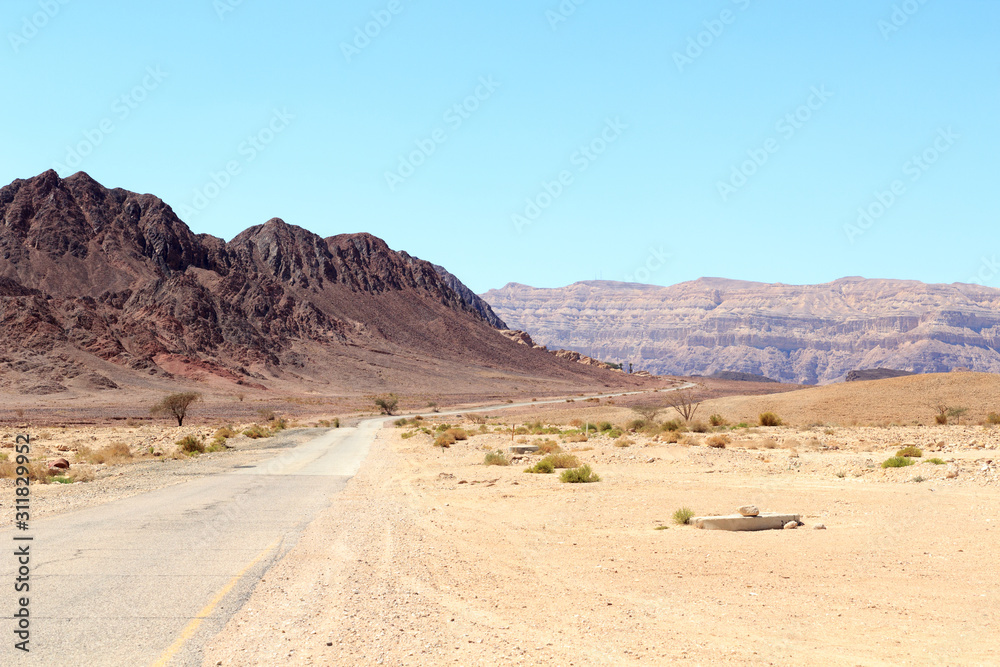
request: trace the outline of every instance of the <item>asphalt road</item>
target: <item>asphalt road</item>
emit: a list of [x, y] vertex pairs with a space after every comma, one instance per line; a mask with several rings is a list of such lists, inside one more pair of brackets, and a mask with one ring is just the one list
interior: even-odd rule
[[[331, 504], [362, 464], [376, 432], [387, 419], [367, 419], [355, 427], [332, 429], [269, 460], [140, 495], [32, 522], [27, 534], [11, 528], [0, 532], [0, 613], [0, 665], [128, 665], [200, 665], [203, 645], [223, 628], [272, 565], [292, 547], [306, 525]], [[17, 598], [29, 597], [30, 633], [29, 654], [15, 649]], [[14, 550], [30, 543], [30, 593], [14, 592], [18, 566]], [[489, 411], [558, 401], [541, 401], [476, 408]], [[32, 535], [32, 542], [14, 542], [14, 536]]]

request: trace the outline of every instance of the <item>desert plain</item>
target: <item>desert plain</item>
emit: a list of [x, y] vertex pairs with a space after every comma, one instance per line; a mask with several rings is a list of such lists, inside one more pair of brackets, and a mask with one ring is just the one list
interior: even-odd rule
[[[205, 665], [557, 665], [726, 664], [801, 665], [996, 664], [1000, 612], [997, 564], [1000, 515], [997, 463], [1000, 427], [988, 422], [999, 379], [986, 374], [947, 374], [793, 390], [746, 385], [749, 395], [734, 395], [732, 386], [702, 381], [692, 395], [701, 402], [691, 421], [674, 431], [663, 424], [679, 421], [666, 390], [612, 397], [572, 398], [505, 409], [448, 408], [386, 419], [358, 473], [230, 610], [201, 656]], [[171, 444], [188, 435], [209, 442], [224, 424], [206, 418], [181, 428], [161, 422], [47, 426], [36, 431], [40, 458], [67, 457], [80, 482], [35, 484], [37, 517], [60, 515], [263, 460], [332, 427], [335, 418], [347, 429], [361, 414], [298, 414], [268, 437], [253, 439], [241, 434], [254, 420], [234, 424], [226, 448], [189, 457]], [[729, 514], [746, 505], [801, 515], [799, 528], [753, 532], [711, 531], [676, 522], [675, 513], [685, 507], [700, 515]], [[596, 483], [562, 483], [560, 472], [529, 474], [547, 450], [574, 458], [601, 477]], [[934, 401], [956, 404], [964, 398], [962, 423], [934, 424]], [[126, 443], [129, 454], [102, 464], [86, 461], [111, 443]], [[885, 468], [882, 463], [908, 445], [921, 451], [905, 467]], [[782, 426], [763, 426], [747, 421], [765, 410], [781, 416]], [[0, 501], [10, 508], [13, 482], [4, 479]], [[25, 425], [5, 425], [4, 446]], [[510, 447], [541, 446], [541, 453], [512, 453]], [[448, 430], [461, 435], [444, 447], [439, 437]], [[648, 407], [659, 408], [651, 420], [639, 414]]]

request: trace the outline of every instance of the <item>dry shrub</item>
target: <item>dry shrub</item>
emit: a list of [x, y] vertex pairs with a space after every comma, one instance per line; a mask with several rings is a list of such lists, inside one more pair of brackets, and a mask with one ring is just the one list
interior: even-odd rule
[[782, 421], [779, 416], [772, 412], [765, 412], [759, 415], [759, 425], [764, 426], [773, 427], [782, 425]]
[[73, 482], [92, 482], [95, 478], [95, 474], [93, 470], [89, 468], [75, 468], [69, 472], [68, 477]]
[[562, 452], [561, 446], [553, 440], [549, 439], [546, 439], [534, 444], [539, 447], [538, 452], [540, 454], [550, 454]]
[[729, 436], [724, 434], [718, 434], [709, 437], [706, 441], [706, 443], [709, 447], [716, 448], [725, 448], [730, 442]]
[[568, 453], [557, 453], [548, 455], [542, 459], [551, 463], [554, 468], [573, 468], [579, 466], [580, 462], [576, 456]]
[[566, 437], [566, 442], [573, 443], [584, 442], [588, 441], [588, 437], [583, 434], [574, 434]]
[[690, 424], [690, 431], [697, 433], [707, 433], [710, 427], [703, 422], [699, 421], [695, 421]]
[[662, 440], [668, 443], [675, 443], [679, 442], [682, 436], [678, 431], [668, 431], [660, 436]]
[[[24, 466], [27, 470], [29, 480], [45, 484], [50, 483], [50, 476], [48, 470], [48, 464], [43, 461], [37, 461], [35, 462], [30, 462]], [[15, 461], [5, 460], [0, 462], [0, 478], [14, 479], [18, 477], [17, 468], [19, 467]]]
[[444, 432], [445, 434], [449, 434], [453, 437], [455, 441], [461, 441], [468, 440], [468, 436], [467, 432], [463, 429], [459, 428], [451, 428]]
[[85, 447], [80, 447], [76, 454], [78, 461], [83, 461], [94, 464], [101, 464], [112, 465], [125, 463], [131, 461], [133, 457], [127, 445], [120, 442], [115, 442], [95, 450]]
[[760, 445], [765, 449], [775, 449], [779, 446], [776, 441], [772, 439], [765, 439]]
[[175, 443], [181, 452], [188, 454], [199, 454], [205, 452], [205, 445], [203, 441], [193, 436], [189, 435], [179, 440]]
[[615, 447], [622, 448], [628, 447], [636, 443], [634, 441], [626, 437], [621, 437], [613, 442]]
[[484, 465], [489, 466], [510, 466], [510, 460], [502, 451], [498, 450], [486, 454], [484, 460]]
[[438, 436], [434, 442], [434, 446], [442, 448], [448, 448], [452, 445], [456, 443], [455, 436], [448, 432], [445, 432]]
[[226, 439], [235, 437], [237, 434], [231, 426], [226, 426], [219, 429], [214, 433], [213, 438], [216, 439]]

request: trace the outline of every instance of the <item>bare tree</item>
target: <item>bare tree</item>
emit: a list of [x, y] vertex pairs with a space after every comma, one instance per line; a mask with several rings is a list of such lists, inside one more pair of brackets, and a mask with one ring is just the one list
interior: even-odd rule
[[201, 399], [201, 395], [196, 392], [182, 392], [168, 395], [150, 409], [151, 414], [157, 414], [166, 413], [171, 415], [178, 421], [178, 426], [182, 426], [187, 410], [191, 404]]
[[692, 392], [688, 389], [683, 389], [666, 393], [668, 405], [678, 412], [681, 417], [687, 422], [691, 421], [700, 405], [700, 401], [696, 401]]

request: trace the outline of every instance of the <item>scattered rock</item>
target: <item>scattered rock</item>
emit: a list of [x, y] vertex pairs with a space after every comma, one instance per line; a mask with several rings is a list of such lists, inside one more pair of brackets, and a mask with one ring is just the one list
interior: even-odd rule
[[783, 528], [786, 530], [799, 528], [798, 527], [798, 522], [794, 521], [790, 521], [785, 524]]
[[945, 476], [949, 479], [958, 478], [958, 472], [957, 467], [953, 466], [954, 465], [949, 465]]
[[813, 526], [814, 531], [815, 530], [826, 530], [826, 526], [823, 524], [817, 524]]
[[439, 479], [443, 480], [444, 479], [454, 479], [455, 477], [454, 475], [450, 473], [446, 473], [442, 472], [443, 473], [439, 473], [438, 478]]
[[744, 516], [759, 516], [759, 510], [756, 506], [752, 505], [748, 505], [739, 508], [739, 513]]
[[49, 467], [52, 468], [68, 470], [70, 468], [70, 464], [66, 458], [60, 458], [53, 461], [49, 462]]

